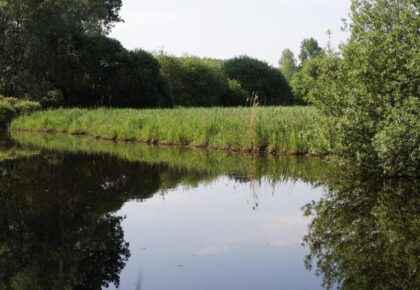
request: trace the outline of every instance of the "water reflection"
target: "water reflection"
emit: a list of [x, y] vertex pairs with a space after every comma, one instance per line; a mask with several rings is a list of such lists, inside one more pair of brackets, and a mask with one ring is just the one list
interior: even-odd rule
[[341, 174], [336, 172], [328, 180], [328, 188], [320, 201], [309, 204], [305, 207], [306, 214], [314, 218], [304, 239], [311, 252], [306, 259], [306, 265], [310, 270], [314, 265], [317, 274], [323, 276], [323, 286], [328, 289], [336, 287], [343, 289], [419, 289], [420, 283], [420, 207], [419, 180], [383, 180], [375, 178], [363, 178], [359, 176]]
[[[13, 141], [0, 135], [0, 289], [101, 289], [120, 285], [121, 289], [242, 289], [319, 289], [322, 283], [324, 288], [361, 289], [415, 289], [419, 284], [420, 206], [418, 181], [390, 181], [366, 179], [336, 170], [317, 159], [293, 158], [264, 158], [258, 156], [148, 147], [137, 144], [121, 144], [60, 135], [12, 133]], [[305, 264], [323, 278], [317, 278], [303, 266], [304, 255], [309, 251]], [[302, 206], [308, 203], [304, 210], [308, 218], [303, 217]], [[307, 248], [301, 247], [302, 238]]]

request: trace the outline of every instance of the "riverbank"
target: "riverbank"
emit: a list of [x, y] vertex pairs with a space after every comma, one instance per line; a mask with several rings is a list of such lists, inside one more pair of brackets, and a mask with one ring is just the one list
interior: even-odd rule
[[58, 109], [35, 112], [29, 115], [20, 116], [12, 121], [10, 126], [10, 130], [53, 132], [59, 132], [77, 135], [87, 135], [100, 139], [129, 141], [186, 147], [196, 147], [229, 151], [260, 152], [274, 154], [318, 155], [325, 154], [328, 150], [328, 144], [318, 128], [316, 109], [309, 107], [266, 107], [262, 108], [202, 108], [148, 109], [143, 110], [129, 109]]

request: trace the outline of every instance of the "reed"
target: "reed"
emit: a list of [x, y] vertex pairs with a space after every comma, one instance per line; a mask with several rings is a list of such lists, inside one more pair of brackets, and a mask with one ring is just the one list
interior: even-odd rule
[[58, 109], [35, 112], [29, 115], [23, 115], [13, 120], [10, 126], [12, 130], [55, 132], [62, 132], [70, 134], [85, 134], [97, 138], [114, 140], [135, 141], [147, 143], [196, 147], [233, 151], [260, 152], [279, 154], [305, 154], [318, 155], [328, 153], [329, 146], [324, 137], [319, 131], [317, 121], [318, 115], [315, 109], [311, 107], [257, 107], [253, 106], [249, 108], [187, 108], [165, 109], [146, 109], [142, 110], [101, 108], [97, 109]]

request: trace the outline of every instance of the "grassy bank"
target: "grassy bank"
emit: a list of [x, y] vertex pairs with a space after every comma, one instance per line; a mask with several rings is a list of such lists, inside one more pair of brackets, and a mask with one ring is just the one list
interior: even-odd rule
[[201, 147], [237, 151], [261, 151], [280, 154], [322, 154], [327, 151], [328, 145], [317, 127], [317, 114], [314, 108], [307, 107], [270, 107], [266, 108], [218, 108], [204, 109], [200, 108], [188, 109], [184, 108], [172, 109], [139, 110], [131, 109], [61, 109], [36, 112], [30, 115], [21, 116], [11, 122], [11, 130], [47, 131], [52, 132], [63, 132], [71, 134], [86, 134], [96, 138], [144, 142], [158, 144]]

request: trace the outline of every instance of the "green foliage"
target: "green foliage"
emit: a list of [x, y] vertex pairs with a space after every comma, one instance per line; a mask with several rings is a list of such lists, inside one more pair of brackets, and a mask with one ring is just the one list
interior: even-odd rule
[[249, 98], [255, 92], [259, 97], [262, 105], [284, 105], [293, 104], [293, 99], [290, 88], [285, 78], [281, 72], [262, 61], [245, 56], [242, 56], [225, 61], [223, 65], [223, 69], [230, 79], [237, 80], [248, 93]]
[[67, 104], [71, 105], [94, 106], [100, 105], [118, 107], [142, 107], [170, 105], [167, 86], [160, 75], [160, 67], [158, 62], [150, 53], [140, 50], [128, 51], [122, 46], [120, 42], [102, 35], [85, 36], [81, 42], [81, 52], [77, 67], [73, 71], [75, 74], [73, 78], [69, 78], [64, 75], [60, 80], [64, 82], [59, 86], [67, 89], [64, 93], [67, 97]]
[[383, 169], [388, 173], [392, 175], [400, 175], [404, 174], [415, 175], [420, 171], [420, 138], [419, 134], [420, 130], [420, 99], [412, 97], [404, 101], [404, 103], [394, 108], [382, 123], [382, 128], [375, 136], [373, 142]]
[[112, 105], [114, 106], [137, 107], [167, 107], [172, 106], [173, 102], [170, 96], [169, 86], [165, 79], [161, 76], [160, 65], [157, 59], [151, 54], [143, 50], [137, 49], [138, 50], [129, 51], [126, 55], [126, 59], [118, 74], [116, 82], [118, 85], [114, 94], [117, 99], [114, 99]]
[[293, 53], [290, 49], [285, 49], [282, 53], [281, 59], [279, 60], [279, 64], [280, 70], [288, 81], [290, 82], [294, 74], [297, 72], [298, 68], [297, 66], [295, 57]]
[[333, 54], [325, 54], [313, 58], [307, 61], [293, 77], [291, 81], [291, 84], [295, 98], [301, 102], [308, 102], [313, 104], [323, 110], [325, 114], [331, 115], [336, 115], [340, 110], [340, 105], [339, 100], [335, 95], [340, 88], [336, 80], [340, 78], [339, 68], [341, 60], [339, 57]]
[[323, 50], [319, 45], [316, 39], [312, 38], [308, 38], [310, 39], [304, 39], [301, 44], [299, 58], [300, 62], [300, 66], [302, 66], [309, 60], [313, 58], [322, 54], [323, 54]]
[[46, 96], [40, 99], [40, 101], [41, 105], [45, 108], [56, 108], [64, 105], [65, 100], [64, 99], [63, 92], [60, 90], [51, 90], [53, 91], [49, 91]]
[[247, 104], [249, 99], [248, 92], [242, 88], [241, 84], [238, 81], [234, 80], [229, 80], [228, 83], [228, 88], [225, 94], [221, 97], [220, 104], [226, 106], [243, 106]]
[[79, 41], [87, 34], [102, 34], [108, 32], [114, 23], [120, 20], [118, 14], [122, 4], [122, 0], [92, 0], [58, 1], [8, 0], [3, 0], [0, 9], [0, 27], [2, 38], [0, 45], [0, 92], [8, 96], [39, 98], [45, 96], [48, 91], [60, 88], [57, 79], [65, 77], [69, 79], [73, 78], [72, 71], [77, 64], [80, 46]]
[[[325, 67], [315, 86], [310, 88], [315, 93], [309, 94], [309, 98], [324, 114], [330, 124], [334, 124], [334, 143], [336, 152], [366, 170], [375, 171], [394, 176], [418, 175], [420, 131], [414, 128], [418, 128], [420, 87], [418, 81], [420, 77], [420, 36], [417, 30], [420, 26], [419, 3], [411, 0], [393, 1], [373, 0], [353, 1], [352, 14], [351, 36], [348, 44], [343, 47], [342, 61], [326, 61], [321, 68]], [[310, 65], [308, 68], [318, 67]]]
[[19, 115], [28, 114], [41, 109], [41, 105], [36, 102], [25, 100], [21, 100], [14, 98], [6, 98], [0, 96], [0, 127], [6, 127], [13, 118]]
[[165, 55], [158, 56], [161, 67], [161, 72], [163, 77], [169, 85], [174, 104], [182, 106], [213, 106], [220, 105], [223, 97], [228, 93], [229, 87], [229, 80], [224, 74], [220, 66], [215, 62], [211, 60], [203, 59], [196, 57], [176, 57]]
[[29, 0], [6, 0], [0, 8], [0, 30], [3, 29], [3, 37], [0, 46], [0, 93], [21, 98], [28, 98], [39, 101], [47, 107], [57, 107], [62, 105], [91, 106], [105, 105], [110, 106], [129, 106], [138, 107], [170, 105], [167, 86], [160, 76], [158, 62], [151, 54], [138, 50], [129, 52], [116, 40], [106, 37], [107, 33], [114, 23], [120, 21], [118, 14], [122, 4], [121, 0], [34, 1]]
[[263, 151], [275, 153], [296, 154], [322, 154], [327, 152], [329, 148], [324, 139], [324, 135], [320, 134], [313, 121], [317, 118], [317, 111], [310, 107], [273, 107], [256, 109], [242, 108], [218, 108], [206, 109], [202, 108], [190, 109], [135, 110], [131, 109], [99, 109], [95, 110], [77, 109], [62, 109], [37, 112], [28, 116], [22, 116], [12, 121], [11, 128], [18, 129], [63, 132], [74, 134], [87, 134], [97, 138], [127, 140], [154, 143], [212, 148], [240, 151]]

